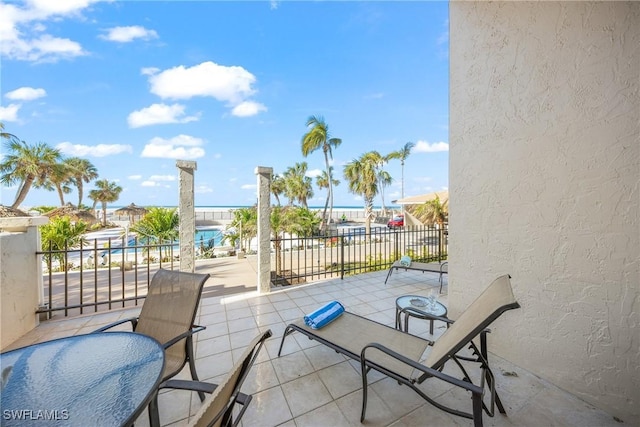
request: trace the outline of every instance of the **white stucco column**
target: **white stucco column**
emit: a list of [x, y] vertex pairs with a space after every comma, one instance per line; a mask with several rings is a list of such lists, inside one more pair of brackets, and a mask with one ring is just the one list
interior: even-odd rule
[[42, 280], [42, 267], [41, 256], [35, 253], [41, 249], [38, 226], [49, 223], [48, 217], [13, 217], [0, 219], [0, 349], [6, 348], [10, 344], [37, 326], [39, 321], [36, 311], [44, 302]]
[[180, 271], [191, 272], [195, 272], [195, 245], [194, 241], [195, 237], [195, 219], [194, 196], [194, 172], [197, 168], [197, 163], [193, 161], [178, 160], [175, 165], [179, 170], [179, 220], [180, 262]]
[[271, 207], [270, 198], [271, 179], [273, 172], [273, 168], [257, 166], [255, 170], [257, 176], [258, 204], [257, 208], [258, 212], [258, 230], [257, 234], [258, 242], [258, 271], [257, 286], [259, 294], [270, 292], [270, 257], [270, 235], [271, 231], [270, 220]]

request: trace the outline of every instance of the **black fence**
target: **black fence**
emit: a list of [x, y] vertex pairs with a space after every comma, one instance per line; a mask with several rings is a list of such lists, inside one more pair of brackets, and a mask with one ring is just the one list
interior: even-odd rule
[[123, 238], [112, 237], [98, 243], [98, 239], [83, 243], [80, 249], [67, 248], [55, 250], [50, 247], [35, 254], [42, 255], [45, 272], [43, 279], [44, 305], [36, 311], [41, 314], [41, 318], [50, 318], [57, 312], [68, 316], [134, 306], [138, 305], [140, 300], [146, 297], [151, 277], [160, 268], [173, 270], [179, 268], [178, 244], [174, 242], [163, 244], [151, 244], [134, 239], [127, 241]]
[[[173, 270], [179, 268], [179, 247], [177, 242], [152, 244], [136, 239], [125, 241], [124, 237], [85, 241], [80, 248], [48, 249], [35, 253], [42, 257], [44, 269], [43, 281], [44, 305], [37, 310], [43, 319], [57, 315], [70, 316], [136, 306], [145, 298], [153, 274], [160, 268]], [[316, 236], [307, 238], [291, 237], [272, 239], [272, 265], [271, 280], [273, 286], [295, 285], [325, 278], [334, 278], [386, 269], [403, 255], [409, 255], [415, 261], [423, 262], [440, 261], [447, 258], [447, 227], [440, 228], [421, 226], [390, 230], [373, 226], [368, 236], [364, 227], [349, 227], [343, 228], [329, 236]]]
[[448, 241], [448, 228], [444, 227], [410, 226], [390, 230], [382, 227], [372, 227], [368, 235], [364, 227], [351, 227], [340, 229], [336, 234], [329, 236], [317, 236], [305, 238], [291, 237], [272, 239], [272, 247], [275, 248], [272, 258], [271, 279], [272, 285], [279, 286], [293, 285], [325, 278], [343, 277], [349, 275], [388, 269], [392, 263], [404, 255], [410, 256], [412, 260], [419, 262], [441, 261], [447, 258]]

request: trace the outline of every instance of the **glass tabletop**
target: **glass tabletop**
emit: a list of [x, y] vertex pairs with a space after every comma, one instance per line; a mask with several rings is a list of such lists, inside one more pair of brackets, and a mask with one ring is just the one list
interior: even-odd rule
[[155, 340], [145, 335], [128, 332], [110, 332], [75, 336], [42, 343], [0, 354], [0, 366], [2, 370], [1, 398], [2, 414], [2, 426], [25, 425], [39, 425], [56, 426], [83, 425], [117, 426], [133, 422], [148, 403], [159, 383], [164, 367], [164, 354], [162, 346]]
[[[427, 297], [415, 295], [406, 295], [400, 297], [396, 299], [396, 304], [399, 310], [402, 310], [408, 308], [414, 308], [418, 310], [432, 314], [436, 316], [446, 316], [447, 310], [445, 306], [439, 302], [436, 301], [432, 307], [429, 303]], [[411, 312], [414, 314], [416, 312]]]

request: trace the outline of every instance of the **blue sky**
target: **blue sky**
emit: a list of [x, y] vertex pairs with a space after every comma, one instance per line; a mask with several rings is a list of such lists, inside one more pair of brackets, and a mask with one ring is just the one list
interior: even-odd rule
[[[101, 179], [116, 181], [124, 189], [116, 206], [130, 204], [167, 206], [178, 204], [177, 159], [197, 161], [195, 205], [252, 205], [256, 199], [255, 166], [269, 166], [278, 174], [298, 162], [307, 161], [312, 176], [325, 167], [321, 150], [304, 158], [299, 147], [309, 115], [324, 116], [332, 135], [344, 141], [334, 152], [333, 166], [341, 183], [335, 190], [334, 205], [362, 206], [361, 198], [350, 193], [341, 172], [344, 165], [367, 151], [376, 150], [384, 155], [401, 148], [408, 140], [417, 144], [405, 165], [405, 197], [448, 188], [448, 4], [444, 2], [278, 2], [31, 0], [0, 3], [0, 119], [7, 131], [30, 143], [44, 142], [61, 150], [64, 155], [88, 158], [97, 168]], [[385, 167], [395, 180], [385, 191], [385, 204], [401, 196], [401, 166], [396, 159]], [[59, 205], [56, 193], [33, 188], [22, 206]], [[12, 204], [16, 188], [2, 187], [2, 204]], [[326, 192], [316, 189], [310, 205], [323, 206]], [[65, 198], [77, 204], [75, 192]]]

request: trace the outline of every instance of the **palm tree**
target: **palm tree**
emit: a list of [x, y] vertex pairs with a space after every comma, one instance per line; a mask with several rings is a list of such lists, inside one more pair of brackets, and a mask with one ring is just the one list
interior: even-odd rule
[[282, 205], [281, 204], [279, 196], [285, 193], [286, 186], [284, 178], [280, 175], [274, 175], [271, 184], [271, 193], [275, 196], [278, 206]]
[[[72, 181], [71, 180], [71, 169], [66, 165], [66, 159], [61, 163], [57, 164], [52, 168], [52, 172], [48, 180], [51, 185], [55, 188], [58, 194], [60, 201], [60, 205], [63, 206], [65, 205], [64, 194], [69, 194], [72, 190], [69, 185]], [[45, 189], [51, 186], [49, 185], [45, 185]]]
[[4, 132], [4, 125], [1, 121], [0, 124], [0, 138], [7, 139], [13, 139], [20, 140], [16, 136], [10, 133], [6, 132]]
[[373, 216], [373, 202], [375, 197], [378, 193], [378, 173], [377, 166], [380, 155], [376, 152], [369, 152], [364, 154], [359, 158], [353, 160], [344, 167], [344, 176], [349, 184], [349, 191], [354, 194], [363, 196], [364, 201], [365, 213], [366, 235], [370, 236], [370, 230], [371, 220]]
[[232, 233], [225, 234], [225, 240], [229, 240], [234, 247], [236, 242], [239, 242], [239, 250], [243, 251], [250, 245], [251, 239], [257, 235], [257, 206], [237, 209], [233, 211], [233, 218], [230, 224], [226, 228], [229, 230], [236, 230]]
[[[317, 150], [322, 149], [325, 161], [325, 169], [327, 176], [331, 176], [329, 160], [333, 158], [332, 153], [333, 148], [337, 148], [343, 141], [339, 138], [332, 138], [329, 132], [329, 127], [323, 117], [314, 116], [310, 116], [306, 122], [306, 126], [311, 129], [302, 137], [302, 153], [304, 157]], [[332, 216], [333, 206], [333, 182], [329, 179], [328, 184], [329, 214], [327, 218], [326, 205], [322, 215], [322, 220], [321, 231], [324, 231]]]
[[[326, 170], [316, 177], [316, 184], [319, 189], [329, 188], [331, 184], [331, 186], [336, 186], [340, 184], [339, 180], [333, 178], [333, 166], [329, 166], [328, 174]], [[323, 219], [325, 214], [330, 201], [330, 194], [328, 191], [323, 212]], [[323, 221], [321, 221], [321, 229], [323, 225]]]
[[179, 217], [176, 209], [171, 209], [156, 207], [152, 207], [143, 218], [129, 228], [134, 232], [147, 238], [151, 242], [160, 244], [159, 251], [160, 258], [162, 261], [162, 244], [167, 242], [172, 243], [179, 237]]
[[49, 180], [54, 172], [54, 170], [61, 160], [61, 155], [59, 150], [52, 148], [45, 143], [40, 143], [30, 146], [25, 142], [10, 136], [5, 146], [6, 153], [3, 160], [0, 164], [0, 181], [3, 185], [10, 186], [19, 182], [19, 187], [14, 201], [11, 207], [16, 208], [23, 202], [32, 186], [37, 188], [49, 186]]
[[93, 209], [94, 211], [97, 203], [101, 201], [103, 213], [102, 225], [106, 226], [106, 215], [107, 203], [117, 201], [122, 190], [122, 188], [114, 182], [109, 182], [106, 178], [95, 182], [96, 189], [89, 191], [89, 198], [93, 200]]
[[415, 143], [411, 142], [407, 142], [400, 150], [390, 153], [387, 157], [390, 159], [399, 159], [401, 163], [401, 198], [404, 198], [404, 169], [405, 161], [411, 153], [411, 150], [415, 147]]
[[435, 198], [415, 207], [414, 210], [416, 217], [426, 224], [431, 224], [438, 223], [441, 229], [443, 225], [447, 220], [448, 216], [448, 199], [443, 202], [442, 203], [438, 195], [436, 195]]
[[97, 169], [89, 160], [76, 157], [66, 158], [64, 162], [71, 170], [70, 174], [71, 176], [71, 181], [76, 187], [78, 191], [78, 209], [82, 205], [83, 193], [83, 183], [88, 183], [98, 177]]
[[294, 167], [290, 167], [284, 172], [285, 188], [285, 194], [289, 200], [289, 205], [292, 205], [294, 201], [298, 201], [303, 207], [308, 208], [307, 200], [313, 196], [312, 179], [306, 175], [308, 168], [307, 162], [302, 162], [300, 163], [296, 163]]
[[49, 223], [40, 227], [42, 243], [42, 250], [49, 252], [44, 256], [48, 266], [51, 259], [56, 259], [59, 263], [60, 271], [65, 271], [69, 268], [66, 263], [67, 257], [66, 250], [81, 246], [85, 241], [83, 235], [88, 231], [88, 224], [83, 221], [78, 221], [72, 222], [70, 216], [60, 216], [62, 217], [51, 218]]

